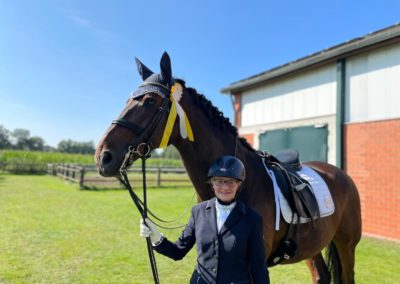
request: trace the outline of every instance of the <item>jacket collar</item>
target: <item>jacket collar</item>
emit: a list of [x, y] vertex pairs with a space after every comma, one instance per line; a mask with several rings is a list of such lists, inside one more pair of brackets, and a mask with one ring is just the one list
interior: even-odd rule
[[[243, 215], [246, 214], [246, 208], [245, 204], [241, 201], [237, 199], [237, 203], [235, 207], [229, 215], [227, 219], [224, 224], [223, 224], [219, 233], [217, 234], [222, 235], [228, 230], [228, 229], [238, 222]], [[218, 231], [216, 221], [216, 210], [215, 205], [216, 199], [215, 197], [207, 201], [206, 210], [211, 213], [213, 226], [213, 227], [217, 233]]]
[[[244, 203], [241, 200], [237, 199], [237, 203], [235, 207], [240, 213], [245, 214], [246, 214], [246, 207]], [[216, 197], [213, 198], [208, 200], [207, 202], [206, 209], [208, 210], [214, 207], [215, 207]]]

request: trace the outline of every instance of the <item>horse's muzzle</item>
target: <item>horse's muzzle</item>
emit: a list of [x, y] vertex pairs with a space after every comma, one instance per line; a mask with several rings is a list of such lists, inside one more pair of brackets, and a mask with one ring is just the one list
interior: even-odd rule
[[119, 166], [117, 162], [116, 161], [120, 159], [116, 159], [110, 150], [103, 150], [100, 154], [100, 155], [96, 157], [96, 164], [99, 174], [105, 177], [109, 177], [116, 176], [119, 174]]

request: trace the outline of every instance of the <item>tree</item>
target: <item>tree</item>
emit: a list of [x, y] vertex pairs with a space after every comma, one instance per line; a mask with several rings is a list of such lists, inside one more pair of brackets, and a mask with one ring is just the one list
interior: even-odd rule
[[168, 159], [181, 159], [181, 157], [178, 151], [173, 145], [169, 145], [162, 153], [160, 156], [160, 157]]
[[58, 143], [57, 148], [58, 151], [61, 152], [68, 153], [72, 153], [72, 140], [68, 139], [69, 140], [62, 140]]
[[1, 125], [0, 126], [0, 149], [10, 149], [12, 146], [10, 139], [10, 131]]
[[94, 143], [92, 141], [86, 142], [79, 142], [69, 139], [67, 140], [63, 140], [58, 143], [57, 150], [61, 152], [70, 153], [91, 154], [93, 154], [95, 151]]
[[12, 133], [14, 147], [17, 149], [24, 150], [29, 150], [29, 145], [30, 131], [25, 129], [17, 128]]
[[45, 142], [42, 138], [37, 136], [32, 136], [34, 137], [29, 138], [27, 142], [28, 149], [34, 151], [42, 151], [44, 150]]

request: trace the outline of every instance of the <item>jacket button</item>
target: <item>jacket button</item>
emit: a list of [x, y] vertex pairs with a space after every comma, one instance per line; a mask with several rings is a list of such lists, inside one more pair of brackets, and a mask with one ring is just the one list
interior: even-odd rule
[[211, 270], [215, 273], [216, 272], [216, 268], [214, 268]]

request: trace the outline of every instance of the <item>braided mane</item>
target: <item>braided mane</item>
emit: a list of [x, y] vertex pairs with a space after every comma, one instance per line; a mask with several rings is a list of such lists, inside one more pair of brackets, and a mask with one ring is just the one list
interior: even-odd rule
[[[185, 81], [178, 79], [174, 79], [180, 84], [181, 84], [192, 97], [194, 103], [203, 111], [213, 124], [222, 129], [226, 129], [234, 135], [238, 137], [238, 132], [236, 127], [230, 122], [228, 118], [224, 117], [223, 113], [216, 107], [202, 94], [197, 93], [196, 89], [185, 86]], [[255, 151], [253, 147], [248, 143], [246, 139], [239, 137], [240, 143], [250, 151]]]

